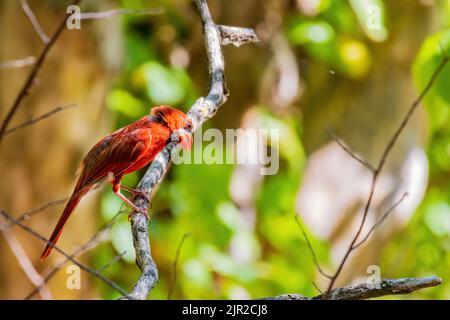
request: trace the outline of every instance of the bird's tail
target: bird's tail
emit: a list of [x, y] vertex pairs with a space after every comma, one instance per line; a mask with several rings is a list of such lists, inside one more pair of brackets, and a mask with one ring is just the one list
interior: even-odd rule
[[63, 228], [69, 217], [78, 204], [82, 196], [86, 194], [88, 190], [83, 189], [78, 191], [76, 187], [75, 190], [65, 207], [65, 208], [50, 238], [45, 248], [40, 257], [41, 260], [45, 260], [50, 254], [53, 248], [52, 244], [55, 245], [63, 229]]

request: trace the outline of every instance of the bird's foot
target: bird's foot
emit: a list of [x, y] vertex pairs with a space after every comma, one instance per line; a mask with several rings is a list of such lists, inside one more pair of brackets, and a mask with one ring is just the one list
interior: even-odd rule
[[147, 212], [147, 210], [136, 206], [135, 204], [133, 207], [132, 205], [133, 210], [128, 216], [128, 222], [131, 222], [132, 215], [136, 213], [140, 213], [144, 215], [145, 216], [147, 221], [151, 223], [151, 221], [150, 217]]
[[150, 207], [152, 207], [152, 204], [149, 197], [147, 192], [136, 189], [129, 187], [125, 186], [121, 186], [121, 190], [122, 189], [132, 194], [134, 197], [139, 196], [146, 199], [149, 204], [150, 204]]

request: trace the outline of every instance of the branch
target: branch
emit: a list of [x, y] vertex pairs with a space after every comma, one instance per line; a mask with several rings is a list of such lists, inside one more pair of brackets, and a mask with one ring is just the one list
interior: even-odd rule
[[169, 285], [167, 300], [170, 300], [176, 283], [178, 270], [178, 263], [182, 247], [186, 239], [192, 234], [188, 233], [185, 233], [187, 234], [184, 234], [177, 248], [175, 258], [173, 262], [173, 269], [171, 279]]
[[232, 44], [238, 47], [242, 45], [242, 44], [259, 42], [260, 40], [254, 30], [254, 29], [250, 28], [232, 27], [230, 26], [218, 25], [218, 29], [220, 33], [221, 41], [221, 45], [224, 46]]
[[371, 228], [363, 239], [358, 243], [353, 246], [353, 250], [357, 249], [359, 247], [366, 242], [369, 237], [388, 217], [408, 196], [410, 194], [406, 193], [405, 193], [390, 209], [386, 211], [380, 219], [380, 220], [375, 223]]
[[64, 256], [69, 260], [76, 265], [81, 269], [93, 275], [108, 285], [122, 294], [126, 295], [128, 293], [114, 282], [95, 270], [81, 263], [76, 260], [70, 255], [52, 243], [46, 238], [31, 228], [25, 225], [3, 210], [0, 210], [0, 214], [4, 216], [8, 220], [13, 222], [22, 229], [45, 243], [50, 245], [55, 250]]
[[345, 143], [334, 134], [332, 130], [328, 128], [327, 131], [328, 134], [348, 155], [357, 161], [368, 169], [372, 172], [375, 172], [376, 170], [372, 165], [365, 160], [359, 155], [355, 153], [348, 147], [347, 147]]
[[42, 277], [36, 270], [30, 260], [22, 246], [19, 241], [15, 235], [12, 231], [5, 228], [2, 228], [2, 233], [12, 252], [16, 258], [19, 265], [32, 284], [36, 287], [36, 291], [40, 293], [42, 300], [53, 300], [51, 293], [45, 283], [45, 281]]
[[[192, 119], [194, 130], [201, 126], [204, 122], [214, 116], [221, 105], [225, 103], [228, 92], [226, 88], [224, 72], [224, 61], [221, 48], [221, 37], [219, 28], [214, 22], [211, 16], [206, 0], [195, 0], [202, 24], [204, 43], [207, 55], [209, 79], [209, 91], [206, 97], [199, 98], [194, 104], [188, 113], [188, 117]], [[131, 216], [131, 226], [134, 246], [136, 251], [137, 263], [141, 271], [141, 275], [129, 296], [134, 299], [146, 299], [148, 295], [158, 280], [158, 273], [156, 265], [152, 258], [151, 254], [146, 216], [138, 212], [133, 212]], [[164, 149], [159, 153], [152, 163], [137, 187], [138, 190], [142, 191], [151, 196], [164, 177], [169, 167], [171, 160], [171, 153], [177, 146], [177, 142], [173, 141], [168, 143]], [[145, 197], [139, 196], [135, 196], [134, 201], [135, 205], [147, 211], [148, 201]]]
[[[120, 211], [114, 216], [102, 227], [88, 240], [74, 250], [70, 257], [75, 258], [85, 253], [86, 252], [95, 248], [101, 243], [109, 239], [108, 233], [112, 227], [115, 222], [117, 217], [123, 212]], [[55, 265], [51, 271], [44, 277], [44, 283], [46, 283], [57, 274], [57, 273], [70, 259], [66, 257]], [[25, 300], [31, 299], [38, 291], [39, 287], [29, 293], [24, 299]]]
[[419, 290], [440, 285], [443, 281], [441, 279], [435, 276], [419, 278], [385, 279], [375, 284], [362, 283], [355, 285], [351, 285], [340, 288], [333, 289], [328, 293], [311, 298], [309, 298], [301, 294], [286, 294], [274, 297], [265, 298], [264, 300], [319, 300], [323, 299], [340, 300], [360, 300], [371, 299], [385, 296], [409, 294]]
[[[300, 220], [300, 216], [297, 214], [295, 214], [295, 220], [302, 233], [303, 236], [306, 242], [311, 255], [312, 260], [316, 268], [319, 272], [321, 274], [325, 277], [331, 280], [331, 276], [324, 272], [319, 263], [316, 255], [312, 245], [304, 229]], [[315, 283], [312, 284], [320, 291], [318, 287], [317, 287]]]
[[[27, 220], [34, 215], [39, 213], [42, 212], [48, 208], [49, 208], [60, 205], [65, 203], [69, 198], [64, 198], [62, 199], [54, 200], [47, 203], [37, 208], [27, 211], [22, 214], [17, 218], [16, 217], [16, 221], [20, 222], [26, 220]], [[16, 224], [15, 222], [9, 222], [11, 223], [6, 223], [0, 226], [0, 231], [4, 231], [5, 230]]]
[[0, 68], [22, 68], [33, 64], [36, 62], [36, 58], [33, 56], [29, 56], [21, 59], [18, 59], [2, 61], [0, 63]]
[[123, 14], [142, 15], [153, 15], [160, 14], [164, 11], [163, 8], [149, 8], [141, 10], [123, 8], [125, 9], [114, 9], [106, 11], [96, 12], [91, 12], [81, 13], [80, 15], [80, 19], [83, 20], [90, 20], [110, 18], [119, 15]]
[[[27, 78], [24, 84], [16, 97], [12, 106], [5, 117], [0, 127], [0, 144], [1, 142], [10, 122], [20, 106], [22, 101], [28, 93], [33, 84], [35, 79], [45, 60], [50, 50], [53, 46], [65, 28], [66, 25], [66, 21], [70, 14], [66, 14], [64, 18], [60, 23], [58, 27], [46, 45], [37, 59], [35, 64]], [[78, 5], [82, 0], [74, 0], [72, 5]]]
[[66, 110], [70, 108], [77, 107], [77, 104], [73, 103], [63, 106], [59, 106], [44, 114], [38, 117], [34, 118], [32, 118], [17, 126], [6, 130], [4, 134], [5, 136], [25, 127], [27, 127], [41, 121], [46, 119], [62, 111]]
[[126, 253], [127, 252], [125, 249], [122, 253], [118, 254], [112, 259], [107, 263], [96, 270], [96, 271], [100, 273], [101, 272], [108, 268], [112, 265], [119, 261]]
[[[380, 174], [383, 169], [387, 159], [396, 143], [399, 137], [406, 127], [411, 117], [432, 87], [434, 83], [449, 62], [450, 56], [446, 55], [442, 60], [433, 73], [429, 81], [417, 99], [412, 104], [399, 126], [388, 142], [386, 147], [383, 152], [380, 160], [377, 166], [373, 172], [372, 180], [368, 199], [365, 205], [361, 222], [355, 235], [349, 245], [335, 273], [329, 283], [326, 295], [331, 294], [332, 289], [350, 255], [361, 243], [356, 244], [358, 239], [360, 236], [365, 225], [366, 219], [371, 207], [376, 185]], [[373, 232], [370, 230], [368, 236]], [[367, 240], [367, 236], [363, 241], [363, 242]]]
[[41, 26], [33, 12], [29, 6], [26, 0], [21, 0], [21, 6], [23, 10], [28, 17], [32, 25], [36, 32], [37, 33], [44, 44], [48, 44], [50, 40]]

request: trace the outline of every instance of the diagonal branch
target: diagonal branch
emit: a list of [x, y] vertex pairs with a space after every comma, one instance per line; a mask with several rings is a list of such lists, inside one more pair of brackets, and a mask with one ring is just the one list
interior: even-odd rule
[[[316, 255], [312, 245], [304, 229], [300, 220], [300, 216], [297, 214], [295, 214], [295, 220], [302, 233], [304, 238], [306, 242], [311, 255], [312, 260], [316, 268], [319, 272], [320, 274], [329, 279], [333, 278], [325, 272], [324, 272], [319, 263]], [[318, 287], [315, 283], [312, 284], [320, 291]]]
[[181, 252], [182, 247], [185, 241], [191, 234], [189, 233], [185, 233], [182, 238], [179, 244], [178, 245], [175, 258], [173, 262], [173, 269], [172, 274], [169, 285], [167, 300], [170, 300], [174, 289], [176, 284], [178, 271], [178, 265], [179, 259]]
[[[23, 100], [27, 95], [34, 82], [36, 77], [44, 62], [50, 50], [53, 46], [65, 28], [67, 18], [70, 14], [66, 14], [56, 30], [46, 45], [37, 59], [31, 71], [26, 80], [15, 99], [13, 104], [7, 113], [5, 117], [0, 126], [0, 144], [1, 142], [10, 122], [20, 106]], [[78, 5], [82, 0], [74, 0], [72, 5]]]
[[[16, 258], [21, 268], [32, 284], [36, 287], [36, 291], [40, 293], [42, 300], [53, 300], [53, 298], [50, 291], [46, 285], [45, 281], [35, 268], [26, 253], [19, 241], [15, 235], [12, 231], [2, 227], [2, 233], [12, 252]], [[1, 220], [5, 220], [3, 217]], [[3, 222], [1, 226], [3, 227]]]
[[[15, 219], [19, 222], [22, 221], [27, 220], [34, 215], [44, 211], [45, 210], [52, 207], [60, 205], [65, 203], [69, 198], [61, 198], [63, 199], [53, 200], [48, 202], [41, 206], [31, 210], [27, 211], [22, 214], [17, 218]], [[10, 222], [4, 224], [0, 226], [0, 231], [3, 231], [7, 229], [16, 224], [15, 222]]]
[[[107, 241], [109, 238], [109, 232], [115, 222], [117, 217], [123, 212], [121, 210], [114, 216], [89, 239], [81, 245], [74, 250], [70, 257], [75, 258], [85, 253], [86, 252], [95, 248], [101, 243]], [[52, 268], [47, 274], [44, 278], [44, 283], [47, 283], [50, 279], [54, 277], [59, 270], [71, 259], [65, 257]], [[39, 287], [29, 293], [24, 299], [25, 300], [31, 299], [38, 291]]]
[[21, 6], [24, 12], [28, 17], [32, 25], [36, 32], [37, 33], [44, 44], [48, 44], [50, 40], [49, 38], [41, 26], [33, 12], [29, 6], [27, 1], [25, 0], [21, 0]]
[[[204, 122], [214, 116], [220, 106], [226, 102], [228, 91], [226, 88], [224, 72], [224, 60], [221, 45], [221, 35], [218, 27], [214, 22], [211, 16], [206, 0], [196, 0], [197, 9], [201, 19], [204, 42], [207, 55], [209, 79], [209, 90], [207, 96], [199, 98], [194, 104], [187, 115], [192, 119], [194, 130], [201, 126]], [[158, 280], [158, 273], [156, 265], [152, 258], [150, 247], [148, 230], [146, 217], [142, 214], [134, 211], [131, 217], [131, 226], [134, 246], [136, 251], [137, 263], [141, 271], [141, 275], [129, 296], [133, 299], [146, 299], [149, 293], [153, 288]], [[177, 142], [170, 142], [158, 155], [152, 163], [142, 179], [138, 185], [137, 189], [151, 196], [164, 177], [170, 165], [172, 152], [177, 146]], [[136, 196], [133, 202], [139, 207], [146, 210], [148, 205], [148, 200], [141, 196]], [[242, 29], [236, 28], [234, 33]]]
[[25, 225], [9, 214], [5, 210], [0, 210], [0, 214], [8, 220], [12, 222], [18, 226], [25, 231], [47, 244], [53, 247], [53, 249], [57, 251], [81, 269], [93, 275], [108, 285], [122, 294], [126, 295], [128, 293], [114, 282], [95, 270], [81, 263], [76, 260], [70, 255], [52, 243], [46, 238], [31, 228]]
[[353, 246], [353, 250], [357, 249], [359, 247], [366, 242], [369, 237], [388, 217], [408, 196], [408, 193], [405, 193], [390, 209], [386, 211], [380, 219], [380, 220], [375, 223], [370, 229], [362, 240]]
[[32, 118], [12, 128], [6, 130], [4, 134], [5, 136], [10, 134], [18, 130], [32, 125], [36, 123], [46, 119], [62, 111], [66, 110], [70, 108], [77, 107], [77, 104], [73, 103], [65, 105], [59, 106], [35, 118]]
[[[373, 172], [371, 185], [368, 198], [364, 208], [362, 219], [357, 231], [352, 239], [339, 264], [337, 269], [329, 283], [327, 291], [327, 294], [330, 294], [332, 289], [350, 255], [359, 245], [356, 244], [362, 232], [366, 222], [368, 214], [371, 208], [374, 194], [378, 179], [391, 152], [399, 137], [406, 127], [411, 117], [417, 108], [421, 103], [432, 87], [438, 77], [445, 68], [450, 59], [450, 55], [445, 55], [440, 63], [434, 71], [429, 81], [416, 100], [412, 104], [399, 126], [389, 140], [385, 149], [384, 150], [377, 166]], [[365, 242], [368, 239], [364, 239]]]
[[327, 131], [328, 134], [348, 155], [357, 161], [368, 169], [372, 172], [375, 172], [376, 170], [374, 167], [359, 155], [355, 153], [340, 139], [336, 136], [332, 130], [328, 128]]

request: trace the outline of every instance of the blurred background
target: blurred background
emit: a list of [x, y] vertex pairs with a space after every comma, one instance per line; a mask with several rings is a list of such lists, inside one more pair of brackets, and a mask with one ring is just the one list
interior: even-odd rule
[[[261, 176], [257, 165], [174, 165], [156, 193], [151, 210], [150, 238], [153, 256], [158, 266], [160, 281], [149, 297], [155, 299], [193, 299], [248, 299], [289, 293], [318, 294], [313, 282], [324, 291], [328, 282], [316, 270], [294, 216], [298, 213], [324, 270], [333, 273], [357, 226], [369, 191], [371, 172], [348, 156], [326, 132], [330, 129], [373, 166], [378, 162], [385, 145], [443, 57], [440, 49], [450, 46], [450, 0], [208, 0], [213, 17], [218, 24], [254, 27], [262, 40], [260, 44], [223, 48], [230, 99], [206, 126], [210, 128], [263, 128], [280, 130], [280, 171], [274, 176]], [[81, 7], [82, 12], [96, 12], [122, 8], [137, 10], [156, 8], [145, 14], [119, 14], [107, 18], [81, 21], [81, 30], [66, 30], [53, 47], [30, 92], [12, 122], [11, 127], [58, 107], [73, 103], [77, 105], [31, 126], [6, 135], [0, 147], [0, 207], [15, 217], [46, 204], [50, 205], [23, 222], [48, 238], [64, 206], [64, 198], [71, 194], [78, 165], [92, 145], [106, 134], [147, 114], [153, 105], [168, 104], [187, 111], [193, 102], [207, 91], [207, 70], [201, 28], [194, 3], [187, 0], [84, 0]], [[376, 267], [382, 278], [417, 277], [435, 275], [445, 280], [442, 285], [396, 299], [450, 299], [450, 67], [446, 68], [401, 136], [379, 180], [365, 232], [406, 192], [410, 193], [368, 242], [352, 255], [336, 285], [366, 281]], [[18, 0], [0, 0], [0, 115], [3, 120], [33, 65], [12, 65], [8, 61], [38, 55], [44, 46]], [[110, 225], [78, 258], [129, 291], [140, 274], [135, 264], [126, 206]], [[69, 221], [58, 244], [66, 252], [76, 251], [121, 210], [121, 202], [111, 191], [109, 183], [85, 196]], [[91, 275], [81, 272], [81, 289], [69, 289], [66, 285], [70, 264], [65, 264], [47, 283], [53, 299], [117, 299], [120, 294]], [[5, 237], [0, 237], [0, 299], [23, 299], [35, 288], [20, 267]], [[55, 251], [46, 263], [38, 260], [44, 243], [17, 227], [10, 227], [8, 238], [15, 237], [38, 272], [44, 277], [64, 258]], [[27, 1], [46, 33], [51, 35], [61, 20], [69, 1]], [[123, 184], [135, 187], [145, 170], [124, 177]], [[177, 278], [173, 281], [176, 252], [184, 235], [188, 234], [179, 253]], [[41, 300], [42, 292], [30, 297]]]

